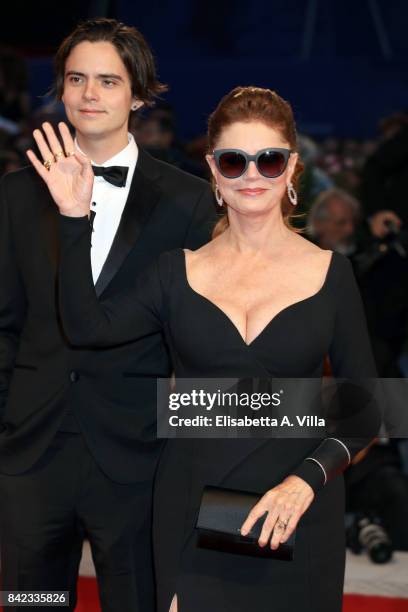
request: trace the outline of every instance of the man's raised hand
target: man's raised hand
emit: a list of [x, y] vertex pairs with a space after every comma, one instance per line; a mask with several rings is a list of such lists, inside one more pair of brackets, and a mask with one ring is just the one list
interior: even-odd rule
[[67, 125], [62, 122], [58, 125], [62, 145], [50, 123], [46, 122], [42, 124], [43, 132], [39, 129], [34, 130], [33, 135], [43, 159], [42, 163], [31, 149], [27, 151], [27, 155], [37, 172], [47, 185], [51, 195], [59, 209], [60, 213], [67, 216], [78, 217], [89, 215], [92, 193], [94, 175], [90, 161], [86, 156], [79, 152], [75, 145]]

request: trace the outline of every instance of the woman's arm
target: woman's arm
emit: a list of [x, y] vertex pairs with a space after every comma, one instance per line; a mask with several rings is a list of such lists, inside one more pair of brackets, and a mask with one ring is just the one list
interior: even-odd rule
[[133, 282], [133, 287], [117, 296], [98, 301], [93, 282], [90, 256], [91, 238], [91, 228], [87, 216], [74, 218], [61, 215], [59, 219], [61, 250], [59, 282], [59, 297], [61, 317], [64, 330], [68, 338], [74, 345], [89, 346], [112, 346], [132, 341], [161, 331], [163, 313], [162, 294], [158, 262], [154, 264]]
[[338, 276], [335, 288], [336, 314], [333, 337], [329, 352], [330, 361], [333, 375], [338, 381], [338, 389], [337, 398], [340, 409], [337, 414], [338, 418], [333, 420], [333, 437], [326, 438], [319, 445], [302, 463], [293, 473], [306, 481], [316, 492], [335, 476], [346, 469], [356, 454], [368, 445], [378, 432], [381, 422], [380, 411], [375, 391], [377, 373], [368, 332], [362, 300], [355, 279], [351, 264], [347, 258], [337, 256], [339, 264]]
[[73, 344], [85, 346], [112, 346], [132, 341], [158, 332], [161, 328], [162, 302], [158, 263], [133, 282], [129, 279], [131, 288], [128, 292], [99, 302], [96, 295], [91, 270], [90, 252], [91, 244], [91, 230], [89, 215], [94, 176], [90, 160], [77, 149], [66, 124], [60, 122], [58, 137], [50, 124], [45, 122], [42, 130], [35, 130], [33, 135], [39, 149], [43, 162], [39, 160], [33, 151], [26, 151], [30, 161], [47, 186], [53, 199], [61, 214], [59, 218], [61, 251], [59, 286], [60, 311], [64, 330], [68, 338]]

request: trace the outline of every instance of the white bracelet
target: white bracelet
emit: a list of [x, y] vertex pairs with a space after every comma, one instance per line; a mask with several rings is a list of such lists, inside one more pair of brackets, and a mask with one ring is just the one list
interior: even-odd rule
[[323, 471], [325, 480], [324, 481], [323, 486], [326, 484], [327, 480], [327, 475], [326, 471], [323, 466], [319, 461], [312, 457], [308, 457], [304, 460], [310, 460], [315, 462], [319, 465], [322, 470]]
[[344, 448], [348, 456], [348, 466], [351, 462], [351, 456], [349, 451], [345, 444], [342, 441], [335, 438], [328, 438], [326, 439], [331, 439], [335, 440], [341, 444]]

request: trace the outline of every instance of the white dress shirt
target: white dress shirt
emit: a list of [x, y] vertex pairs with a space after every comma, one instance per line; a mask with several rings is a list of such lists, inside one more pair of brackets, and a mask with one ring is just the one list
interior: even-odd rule
[[[125, 187], [117, 187], [108, 182], [101, 176], [95, 176], [93, 186], [91, 210], [95, 212], [92, 237], [91, 260], [93, 280], [96, 283], [114, 240], [129, 193], [132, 180], [138, 157], [138, 148], [133, 137], [129, 132], [128, 137], [129, 143], [124, 149], [102, 164], [98, 164], [92, 161], [93, 166], [125, 166], [129, 167]], [[77, 142], [75, 141], [76, 146], [80, 150]]]

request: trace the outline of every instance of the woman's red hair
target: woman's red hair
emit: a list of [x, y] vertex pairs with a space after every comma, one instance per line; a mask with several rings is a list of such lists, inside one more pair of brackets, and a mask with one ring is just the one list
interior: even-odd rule
[[[252, 87], [237, 87], [223, 97], [214, 112], [210, 115], [208, 123], [208, 141], [210, 154], [215, 149], [221, 134], [225, 128], [236, 122], [251, 122], [258, 121], [277, 130], [288, 143], [292, 150], [297, 150], [297, 142], [296, 127], [292, 109], [289, 103], [279, 96], [274, 90]], [[291, 219], [298, 215], [293, 215], [294, 209], [286, 193], [281, 203], [283, 219], [286, 225], [294, 231], [298, 231], [291, 225]], [[225, 211], [217, 223], [213, 231], [213, 239], [228, 228], [228, 217]], [[298, 159], [292, 178], [293, 187], [298, 191], [299, 185], [299, 180], [304, 168], [303, 163]]]

